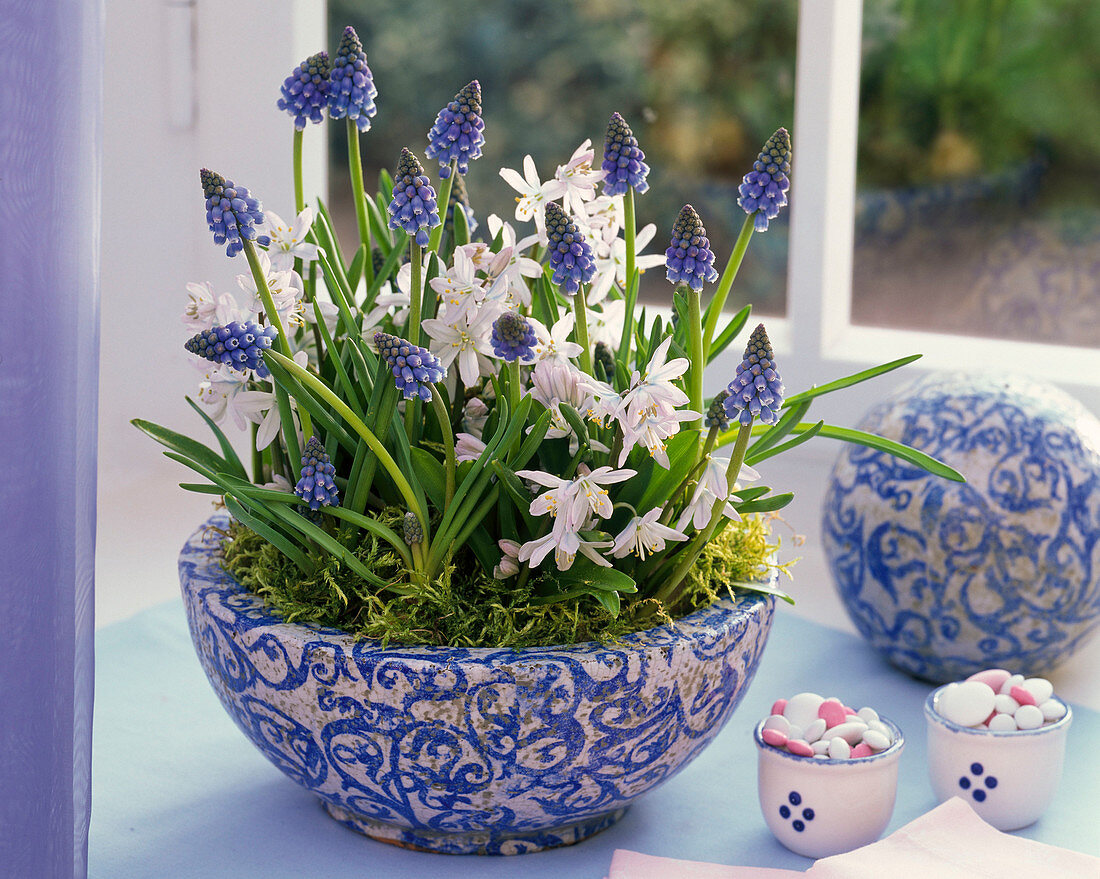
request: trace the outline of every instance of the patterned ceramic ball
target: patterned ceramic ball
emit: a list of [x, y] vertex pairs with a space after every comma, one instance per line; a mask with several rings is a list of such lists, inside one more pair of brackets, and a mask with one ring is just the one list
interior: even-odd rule
[[898, 667], [918, 677], [939, 682], [955, 680], [985, 668], [1002, 667], [1030, 675], [1044, 674], [1071, 656], [1100, 625], [1100, 421], [1064, 392], [1023, 378], [935, 374], [914, 382], [868, 412], [858, 427], [919, 448], [952, 466], [968, 479], [965, 484], [945, 480], [885, 454], [860, 446], [847, 446], [834, 466], [823, 509], [823, 540], [831, 571], [847, 611], [864, 637]]

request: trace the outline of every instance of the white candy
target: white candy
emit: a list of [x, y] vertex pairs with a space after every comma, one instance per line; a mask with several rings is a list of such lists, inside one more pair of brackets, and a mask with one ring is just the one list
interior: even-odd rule
[[828, 756], [833, 759], [849, 759], [851, 754], [851, 748], [848, 742], [839, 736], [835, 736], [829, 740], [827, 752]]
[[765, 721], [763, 725], [764, 730], [772, 729], [781, 732], [789, 738], [790, 724], [788, 720], [782, 715], [770, 715]]
[[790, 722], [787, 735], [789, 740], [799, 739], [800, 740], [804, 739], [804, 733], [803, 728]]
[[865, 722], [872, 728], [874, 728], [874, 723], [879, 721], [879, 716], [873, 708], [866, 706], [858, 710], [856, 717], [857, 716]]
[[869, 723], [869, 729], [876, 731], [884, 736], [889, 740], [892, 740], [892, 732], [886, 724], [877, 719]]
[[1028, 678], [1021, 685], [1024, 689], [1032, 695], [1037, 705], [1040, 705], [1049, 700], [1053, 694], [1053, 685], [1049, 680], [1041, 678]]
[[1021, 686], [1024, 682], [1024, 676], [1019, 674], [1014, 674], [1009, 677], [1002, 686], [999, 691], [1000, 694], [1009, 695], [1013, 686]]
[[891, 738], [873, 729], [868, 729], [864, 735], [862, 741], [876, 751], [881, 751], [887, 749], [891, 744]]
[[831, 743], [827, 740], [820, 739], [817, 741], [813, 742], [811, 746], [815, 754], [815, 755], [822, 754], [827, 754]]
[[861, 741], [868, 730], [868, 726], [862, 721], [855, 718], [829, 729], [829, 733], [832, 741], [838, 737], [842, 739], [848, 744], [853, 746]]
[[1018, 702], [1012, 696], [1005, 694], [999, 694], [995, 697], [994, 704], [994, 709], [999, 713], [1003, 713], [1011, 715], [1020, 707]]
[[987, 728], [992, 731], [1014, 731], [1018, 729], [1014, 718], [1011, 714], [1003, 713], [997, 713], [990, 721]]
[[828, 755], [826, 754], [814, 754], [812, 759], [817, 759], [824, 760], [829, 759]]
[[1050, 722], [1060, 720], [1067, 712], [1066, 706], [1062, 703], [1053, 699], [1048, 699], [1038, 705], [1045, 721]]
[[804, 740], [812, 744], [818, 741], [826, 731], [826, 721], [818, 717], [806, 727], [803, 734]]
[[1044, 720], [1042, 712], [1039, 707], [1032, 705], [1022, 705], [1014, 714], [1015, 723], [1018, 729], [1023, 730], [1029, 730], [1036, 729], [1043, 725]]
[[961, 726], [972, 727], [984, 722], [994, 709], [995, 694], [988, 685], [980, 681], [967, 681], [949, 684], [940, 694], [935, 707], [941, 716]]
[[804, 730], [811, 723], [818, 718], [818, 710], [825, 698], [815, 693], [805, 692], [791, 697], [784, 708], [783, 715], [791, 724]]

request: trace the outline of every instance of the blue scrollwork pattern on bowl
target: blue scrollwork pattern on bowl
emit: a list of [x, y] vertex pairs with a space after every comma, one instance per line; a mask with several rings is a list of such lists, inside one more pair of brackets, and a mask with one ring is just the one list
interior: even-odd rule
[[771, 624], [775, 599], [757, 595], [719, 602], [669, 626], [625, 637], [621, 642], [514, 650], [381, 646], [332, 629], [287, 623], [220, 568], [223, 517], [213, 517], [189, 539], [180, 556], [181, 587], [193, 640], [204, 670], [224, 707], [247, 737], [288, 777], [317, 794], [332, 817], [375, 838], [406, 847], [454, 853], [513, 854], [576, 842], [618, 821], [631, 801], [679, 772], [721, 730], [754, 676]]
[[881, 452], [861, 446], [847, 446], [833, 468], [823, 510], [823, 543], [834, 580], [850, 616], [863, 636], [897, 666], [918, 677], [942, 683], [996, 665], [1029, 674], [1044, 674], [1071, 655], [1100, 625], [1100, 422], [1064, 392], [1022, 378], [936, 374], [917, 380], [868, 412], [859, 427], [922, 449], [956, 468], [968, 479], [966, 484], [948, 482]]

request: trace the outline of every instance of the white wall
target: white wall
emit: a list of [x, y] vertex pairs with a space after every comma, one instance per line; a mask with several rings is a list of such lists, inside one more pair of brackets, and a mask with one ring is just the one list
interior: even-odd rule
[[[297, 63], [325, 46], [325, 4], [306, 0], [216, 2], [212, 0], [107, 0], [104, 105], [100, 414], [96, 613], [101, 625], [177, 594], [175, 568], [179, 547], [211, 506], [209, 498], [186, 494], [175, 485], [190, 478], [184, 467], [161, 456], [159, 446], [128, 424], [136, 416], [200, 437], [206, 428], [183, 400], [197, 391], [198, 375], [182, 345], [188, 334], [180, 320], [188, 281], [212, 280], [217, 291], [236, 290], [235, 275], [248, 271], [243, 256], [228, 259], [207, 230], [198, 172], [204, 164], [246, 186], [285, 219], [294, 216], [291, 166], [292, 120], [275, 107], [281, 83]], [[306, 132], [306, 193], [321, 192], [324, 184], [324, 133], [319, 125]]]

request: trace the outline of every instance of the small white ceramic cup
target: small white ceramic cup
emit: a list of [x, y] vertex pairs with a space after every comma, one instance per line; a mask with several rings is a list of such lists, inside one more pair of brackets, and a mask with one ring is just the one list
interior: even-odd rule
[[762, 740], [763, 720], [755, 727], [754, 736], [758, 752], [758, 795], [765, 822], [778, 841], [793, 852], [811, 858], [820, 858], [849, 851], [877, 840], [890, 821], [896, 798], [899, 759], [905, 741], [900, 729], [885, 717], [879, 718], [891, 731], [893, 742], [888, 749], [868, 757], [840, 760], [797, 756], [768, 745]]
[[940, 802], [955, 796], [965, 799], [983, 820], [1001, 831], [1015, 830], [1034, 823], [1051, 803], [1062, 775], [1067, 732], [1072, 720], [1072, 710], [1066, 704], [1066, 713], [1060, 720], [1032, 730], [996, 731], [963, 727], [941, 716], [936, 710], [936, 701], [944, 686], [930, 693], [925, 703], [930, 778], [935, 795]]

